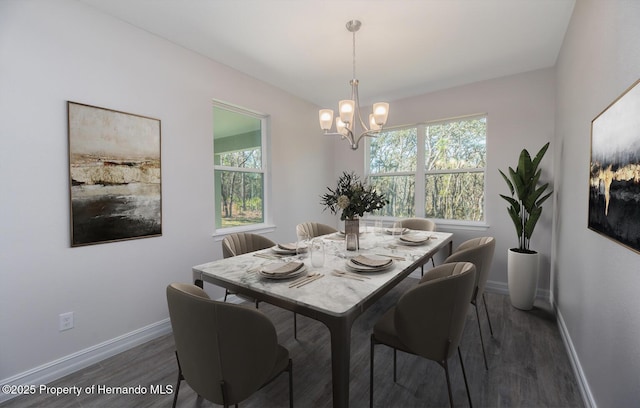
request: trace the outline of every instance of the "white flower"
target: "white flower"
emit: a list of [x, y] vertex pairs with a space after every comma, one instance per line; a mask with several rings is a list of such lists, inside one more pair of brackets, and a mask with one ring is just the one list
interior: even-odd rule
[[338, 197], [337, 202], [337, 206], [342, 209], [344, 209], [348, 207], [350, 203], [350, 201], [348, 197], [344, 195], [342, 195]]

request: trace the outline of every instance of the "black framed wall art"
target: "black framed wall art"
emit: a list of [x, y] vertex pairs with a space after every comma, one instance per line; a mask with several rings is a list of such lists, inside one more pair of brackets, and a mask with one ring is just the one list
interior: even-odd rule
[[588, 222], [589, 228], [635, 251], [640, 253], [640, 81], [639, 79], [591, 122], [591, 146]]

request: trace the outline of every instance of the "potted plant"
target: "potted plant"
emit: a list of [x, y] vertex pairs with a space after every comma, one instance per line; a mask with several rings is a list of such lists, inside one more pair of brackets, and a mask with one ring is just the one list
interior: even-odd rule
[[377, 192], [372, 186], [364, 182], [353, 172], [344, 172], [338, 179], [336, 188], [334, 189], [327, 187], [328, 192], [321, 196], [322, 200], [321, 203], [334, 214], [340, 213], [341, 220], [345, 221], [345, 233], [359, 233], [359, 217], [361, 217], [366, 213], [383, 208], [388, 202], [386, 196]]
[[514, 224], [519, 243], [519, 247], [508, 249], [508, 284], [510, 297], [512, 305], [518, 309], [529, 310], [533, 307], [537, 288], [538, 275], [539, 255], [536, 251], [530, 249], [530, 240], [536, 225], [542, 213], [542, 204], [551, 196], [552, 192], [545, 193], [550, 184], [546, 183], [541, 185], [539, 181], [541, 173], [539, 165], [549, 146], [547, 142], [533, 159], [525, 148], [521, 151], [516, 169], [509, 167], [509, 176], [500, 170], [499, 171], [510, 189], [511, 196], [499, 195], [509, 203], [508, 212]]

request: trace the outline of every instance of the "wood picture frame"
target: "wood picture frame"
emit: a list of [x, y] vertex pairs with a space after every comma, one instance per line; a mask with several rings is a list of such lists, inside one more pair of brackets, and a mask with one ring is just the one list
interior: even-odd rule
[[159, 119], [68, 101], [67, 105], [68, 117], [69, 169], [71, 223], [71, 247], [157, 236], [162, 235], [161, 174], [161, 123]]
[[609, 105], [604, 111], [594, 118], [591, 124], [591, 149], [589, 190], [588, 228], [611, 239], [640, 254], [640, 80], [638, 80]]

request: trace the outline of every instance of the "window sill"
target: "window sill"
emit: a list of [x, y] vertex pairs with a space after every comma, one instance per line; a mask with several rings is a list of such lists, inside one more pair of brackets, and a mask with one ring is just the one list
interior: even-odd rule
[[[446, 232], [463, 231], [483, 231], [488, 230], [491, 226], [483, 222], [466, 221], [456, 220], [451, 220], [428, 218], [436, 223], [438, 231]], [[380, 220], [389, 225], [398, 220], [401, 220], [402, 218], [368, 216], [368, 217], [361, 219], [368, 225], [373, 225], [375, 221]]]
[[233, 227], [221, 229], [216, 230], [212, 235], [215, 241], [220, 241], [227, 235], [233, 233], [248, 233], [246, 232], [261, 234], [274, 232], [277, 226], [270, 224], [255, 224], [245, 226]]
[[442, 220], [434, 219], [433, 221], [436, 223], [438, 231], [451, 232], [463, 230], [468, 231], [483, 231], [488, 230], [490, 226], [483, 222], [462, 221], [448, 220]]

